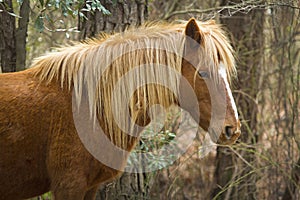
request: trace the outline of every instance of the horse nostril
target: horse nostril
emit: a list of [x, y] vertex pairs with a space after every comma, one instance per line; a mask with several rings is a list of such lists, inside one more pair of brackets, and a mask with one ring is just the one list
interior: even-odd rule
[[234, 127], [230, 126], [226, 126], [225, 129], [225, 134], [228, 140], [229, 139], [232, 137], [233, 133], [232, 128]]

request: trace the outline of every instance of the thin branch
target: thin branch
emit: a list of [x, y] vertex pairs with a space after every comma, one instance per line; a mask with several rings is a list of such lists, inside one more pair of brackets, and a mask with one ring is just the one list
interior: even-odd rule
[[240, 3], [231, 5], [223, 6], [219, 6], [211, 8], [205, 9], [193, 9], [181, 10], [168, 13], [164, 16], [164, 20], [167, 20], [174, 16], [178, 15], [189, 14], [193, 13], [196, 14], [200, 14], [212, 12], [220, 13], [224, 10], [228, 10], [228, 14], [231, 16], [238, 12], [247, 13], [254, 9], [264, 9], [273, 7], [277, 6], [288, 7], [295, 9], [300, 10], [300, 7], [292, 5], [293, 4], [283, 3], [264, 3], [264, 1], [258, 1], [255, 0], [251, 1], [247, 1]]

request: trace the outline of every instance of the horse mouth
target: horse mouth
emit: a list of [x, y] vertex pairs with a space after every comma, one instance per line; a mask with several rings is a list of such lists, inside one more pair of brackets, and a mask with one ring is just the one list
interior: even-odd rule
[[233, 144], [237, 141], [241, 134], [241, 132], [242, 131], [238, 130], [236, 131], [230, 135], [229, 136], [226, 132], [222, 132], [217, 142], [218, 144], [225, 145], [229, 145]]
[[221, 134], [217, 132], [213, 129], [210, 129], [209, 131], [210, 137], [211, 137], [213, 141], [217, 141], [217, 144], [224, 145], [229, 145], [233, 144], [237, 141], [241, 134], [241, 131], [239, 130], [237, 130], [229, 134], [228, 135], [228, 130], [227, 132], [225, 128], [225, 130], [221, 132]]

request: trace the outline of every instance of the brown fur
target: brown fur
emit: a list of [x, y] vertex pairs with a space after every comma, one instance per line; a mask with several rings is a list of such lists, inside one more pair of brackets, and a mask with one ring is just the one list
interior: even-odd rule
[[[0, 199], [23, 199], [39, 195], [51, 190], [57, 200], [93, 199], [99, 185], [116, 177], [120, 172], [104, 165], [94, 158], [85, 148], [78, 135], [73, 121], [72, 108], [72, 90], [80, 85], [84, 81], [88, 81], [92, 76], [83, 76], [83, 69], [102, 62], [97, 56], [106, 57], [117, 48], [125, 47], [126, 41], [144, 41], [153, 46], [158, 38], [164, 40], [166, 44], [172, 42], [173, 33], [184, 32], [186, 24], [162, 25], [158, 24], [134, 30], [129, 30], [124, 35], [118, 34], [88, 41], [39, 58], [31, 69], [21, 72], [4, 74], [0, 74]], [[195, 60], [203, 65], [213, 73], [217, 70], [220, 60], [226, 65], [228, 74], [235, 73], [235, 68], [231, 48], [220, 28], [212, 22], [207, 23], [197, 22], [193, 18], [186, 26], [192, 26], [191, 30], [195, 30], [200, 33], [202, 47], [195, 51], [188, 52], [191, 60]], [[183, 75], [193, 87], [199, 102], [199, 108], [201, 113], [200, 126], [207, 130], [210, 120], [210, 97], [205, 82], [197, 75], [197, 70], [187, 61], [172, 55], [167, 55], [164, 51], [147, 51], [149, 58], [162, 55], [152, 62], [158, 63], [171, 62], [174, 69]], [[112, 120], [112, 113], [107, 109], [112, 90], [96, 85], [91, 92], [97, 94], [89, 101], [91, 108], [91, 116], [97, 116], [101, 126], [114, 144], [129, 151], [134, 147], [137, 138], [129, 136], [121, 131]], [[147, 108], [153, 104], [160, 103], [167, 106], [177, 102], [176, 98], [165, 88], [152, 85], [143, 87], [136, 94], [130, 106], [131, 114], [139, 124], [146, 125], [149, 121], [146, 115]], [[108, 80], [114, 85], [117, 79], [141, 61], [145, 62], [145, 54], [141, 54], [135, 61], [133, 55], [129, 53], [133, 60], [129, 62], [124, 56], [114, 62], [105, 74], [106, 80], [100, 79], [101, 86]], [[227, 105], [226, 124], [232, 126], [235, 130], [239, 130], [239, 122], [233, 117], [232, 108]], [[230, 143], [236, 141], [238, 133], [228, 140], [222, 133], [219, 142], [224, 143]], [[98, 47], [103, 44], [107, 45], [106, 54], [98, 55]], [[170, 77], [167, 81], [179, 83], [177, 79]], [[82, 91], [78, 89], [76, 94], [79, 99]], [[118, 70], [119, 75], [115, 77], [111, 74], [116, 74], [114, 70]], [[199, 58], [199, 54], [206, 55], [205, 59]], [[143, 78], [132, 81], [141, 82]], [[137, 102], [141, 106], [136, 109]], [[126, 163], [126, 158], [121, 162]]]

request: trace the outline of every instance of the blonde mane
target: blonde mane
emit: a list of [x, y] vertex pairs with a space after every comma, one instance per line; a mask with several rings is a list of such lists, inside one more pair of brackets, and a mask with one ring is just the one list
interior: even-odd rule
[[[158, 23], [154, 24], [147, 24], [141, 27], [127, 30], [123, 33], [119, 33], [112, 35], [103, 34], [101, 37], [87, 40], [69, 47], [61, 48], [56, 52], [48, 54], [39, 58], [34, 62], [33, 66], [36, 70], [36, 76], [42, 81], [49, 83], [53, 81], [59, 81], [61, 86], [73, 91], [79, 105], [83, 94], [86, 93], [91, 119], [102, 118], [107, 134], [114, 143], [120, 147], [126, 148], [128, 137], [118, 126], [115, 121], [115, 117], [123, 120], [122, 126], [125, 126], [126, 130], [130, 129], [130, 121], [124, 112], [118, 112], [122, 103], [125, 99], [129, 100], [129, 109], [132, 120], [141, 124], [145, 123], [147, 119], [147, 108], [152, 105], [159, 104], [167, 107], [177, 102], [176, 96], [179, 89], [179, 78], [176, 74], [181, 75], [182, 59], [185, 41], [184, 32], [186, 23], [176, 24], [165, 24]], [[202, 33], [203, 37], [203, 41], [202, 50], [205, 57], [202, 62], [208, 66], [212, 73], [218, 73], [219, 62], [222, 61], [226, 67], [229, 77], [235, 73], [235, 66], [232, 48], [227, 39], [224, 33], [218, 25], [211, 21], [209, 22], [197, 22]], [[159, 83], [160, 86], [149, 84], [148, 83]], [[133, 93], [133, 92], [139, 85], [139, 89]], [[166, 66], [173, 70], [166, 70]], [[126, 79], [126, 74], [130, 75]]]

